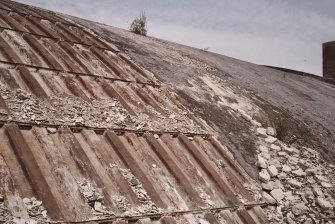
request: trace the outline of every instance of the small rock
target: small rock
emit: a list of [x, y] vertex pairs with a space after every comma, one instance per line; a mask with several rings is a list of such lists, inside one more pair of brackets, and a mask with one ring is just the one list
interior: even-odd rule
[[282, 171], [285, 172], [290, 172], [292, 169], [289, 167], [291, 166], [285, 165], [282, 166]]
[[42, 216], [45, 218], [47, 218], [47, 211], [45, 210], [42, 211]]
[[278, 171], [276, 167], [274, 165], [270, 165], [267, 169], [271, 177], [274, 177], [278, 175]]
[[316, 197], [322, 197], [323, 195], [322, 189], [316, 186], [313, 186], [312, 191], [313, 189], [313, 193], [314, 193]]
[[270, 149], [277, 151], [281, 150], [280, 146], [273, 144], [271, 144]]
[[262, 196], [265, 202], [269, 204], [274, 204], [272, 205], [277, 204], [277, 202], [272, 196], [265, 192], [262, 192]]
[[261, 168], [266, 169], [267, 168], [267, 164], [266, 160], [262, 157], [258, 155], [258, 160], [257, 165]]
[[270, 192], [271, 196], [277, 200], [277, 202], [280, 202], [284, 197], [284, 191], [283, 193], [282, 189], [275, 189]]
[[257, 131], [257, 135], [263, 137], [268, 137], [266, 133], [266, 129], [264, 128], [257, 128], [256, 131]]
[[302, 177], [306, 176], [306, 174], [303, 170], [299, 168], [299, 169], [292, 171], [292, 174], [296, 175], [294, 176]]
[[28, 204], [32, 201], [28, 198], [23, 198], [23, 200], [22, 200], [24, 204]]
[[262, 169], [260, 173], [259, 174], [259, 179], [263, 182], [268, 182], [271, 178], [269, 173], [268, 173], [266, 169]]
[[323, 210], [327, 210], [332, 209], [333, 206], [332, 206], [330, 202], [329, 202], [323, 198], [322, 197], [318, 197], [316, 200], [318, 204]]
[[321, 182], [321, 186], [325, 188], [331, 188], [334, 186], [332, 184], [325, 182]]
[[274, 136], [270, 136], [266, 138], [265, 141], [266, 142], [271, 144], [277, 141], [277, 138], [273, 137]]
[[297, 204], [292, 207], [292, 211], [294, 215], [299, 216], [307, 213], [308, 211], [308, 207], [306, 207], [304, 203], [300, 203], [298, 204]]
[[302, 183], [294, 179], [289, 179], [288, 182], [289, 185], [295, 188], [300, 188], [302, 185]]
[[274, 128], [270, 127], [269, 127], [266, 129], [266, 133], [270, 136], [276, 136], [276, 130]]
[[261, 123], [260, 123], [255, 120], [251, 120], [250, 122], [255, 126], [261, 127], [262, 126]]
[[155, 139], [158, 139], [159, 137], [159, 135], [158, 134], [154, 134]]
[[269, 183], [262, 183], [261, 186], [264, 190], [266, 190], [270, 191], [274, 189], [274, 182], [272, 181], [267, 182]]
[[259, 148], [260, 151], [263, 152], [268, 153], [269, 151], [268, 147], [264, 146], [265, 145], [260, 145]]
[[53, 134], [57, 132], [57, 130], [58, 129], [49, 127], [47, 128], [46, 128], [49, 133]]
[[316, 180], [320, 182], [328, 182], [328, 179], [325, 177], [321, 175], [315, 175]]

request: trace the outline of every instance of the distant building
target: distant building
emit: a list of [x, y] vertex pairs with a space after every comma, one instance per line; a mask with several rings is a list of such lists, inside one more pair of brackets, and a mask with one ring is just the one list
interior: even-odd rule
[[323, 44], [323, 77], [327, 79], [335, 80], [335, 41], [330, 42], [324, 43]]

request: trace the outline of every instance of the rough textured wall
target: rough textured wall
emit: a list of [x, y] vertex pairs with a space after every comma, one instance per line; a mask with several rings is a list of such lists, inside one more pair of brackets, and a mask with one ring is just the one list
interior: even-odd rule
[[328, 42], [323, 44], [323, 75], [326, 79], [330, 79], [335, 80], [335, 41], [331, 41], [333, 42]]

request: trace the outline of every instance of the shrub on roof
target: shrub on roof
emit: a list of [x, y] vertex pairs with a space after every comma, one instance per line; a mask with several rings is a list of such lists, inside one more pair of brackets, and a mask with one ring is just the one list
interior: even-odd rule
[[133, 22], [131, 24], [129, 30], [134, 33], [137, 34], [145, 36], [147, 35], [147, 30], [148, 32], [147, 25], [147, 18], [145, 14], [145, 12], [141, 12], [139, 17], [135, 18]]

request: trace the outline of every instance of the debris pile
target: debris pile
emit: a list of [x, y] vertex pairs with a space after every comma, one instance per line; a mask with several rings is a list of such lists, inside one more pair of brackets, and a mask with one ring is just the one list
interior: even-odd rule
[[335, 169], [333, 165], [327, 163], [320, 157], [319, 153], [309, 148], [296, 146], [289, 146], [275, 138], [275, 130], [272, 128], [257, 128], [256, 131], [260, 137], [258, 152], [258, 160], [257, 164], [260, 169], [259, 178], [261, 182], [262, 192], [262, 197], [267, 203], [272, 205], [265, 208], [267, 212], [269, 220], [273, 223], [280, 223], [285, 222], [293, 224], [296, 223], [334, 223], [335, 217], [334, 211], [335, 203]]
[[31, 223], [31, 224], [40, 222], [44, 223], [43, 222], [51, 221], [50, 220], [47, 215], [47, 211], [44, 207], [42, 203], [43, 202], [38, 200], [34, 197], [30, 198], [23, 198], [23, 202], [27, 210], [29, 215], [32, 219], [36, 220], [36, 222], [30, 221], [27, 223]]
[[168, 117], [164, 116], [153, 110], [150, 106], [146, 105], [146, 111], [150, 111], [151, 115], [137, 111], [138, 116], [131, 116], [118, 101], [110, 98], [102, 99], [93, 99], [85, 100], [75, 96], [63, 94], [64, 95], [50, 95], [49, 99], [43, 100], [21, 89], [16, 89], [12, 90], [0, 82], [0, 94], [5, 101], [10, 113], [5, 110], [0, 111], [0, 120], [24, 122], [39, 124], [86, 126], [96, 128], [122, 128], [136, 130], [152, 130], [190, 132], [205, 133], [200, 127], [187, 117], [187, 112], [183, 111], [176, 111]]

